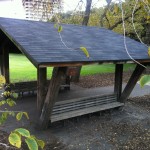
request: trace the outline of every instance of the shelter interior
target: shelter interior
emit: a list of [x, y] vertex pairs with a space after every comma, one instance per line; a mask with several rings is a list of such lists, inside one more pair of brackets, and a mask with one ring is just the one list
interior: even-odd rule
[[[89, 60], [83, 53], [63, 47], [64, 52], [59, 46], [62, 46], [62, 43], [60, 39], [59, 34], [55, 33], [57, 35], [50, 34], [54, 32], [52, 26], [54, 25], [50, 23], [45, 23], [22, 20], [4, 18], [0, 18], [0, 62], [2, 75], [4, 75], [8, 84], [10, 82], [9, 71], [9, 52], [14, 51], [20, 51], [36, 66], [37, 70], [37, 106], [39, 117], [38, 126], [43, 129], [47, 127], [49, 120], [52, 122], [69, 118], [78, 116], [103, 110], [118, 107], [123, 106], [125, 101], [130, 94], [139, 78], [145, 69], [146, 68], [138, 64], [135, 68], [132, 75], [123, 91], [122, 92], [122, 87], [123, 65], [131, 61], [130, 57], [126, 54], [123, 43], [123, 36], [117, 34], [107, 30], [103, 29], [99, 33], [100, 28], [90, 27], [85, 27], [70, 25], [64, 25], [64, 29], [66, 29], [62, 35], [67, 42], [69, 39], [65, 39], [69, 33], [74, 39], [72, 42], [81, 44], [79, 43], [83, 42], [88, 48], [91, 56]], [[82, 94], [80, 92], [76, 93], [76, 96], [69, 97], [66, 101], [65, 95], [58, 95], [60, 87], [63, 81], [69, 76], [68, 68], [77, 67], [77, 66], [95, 63], [106, 63], [104, 62], [114, 63], [116, 67], [115, 70], [115, 75], [114, 90], [109, 93], [101, 94], [99, 90], [93, 95], [91, 95], [91, 92], [86, 93], [86, 97], [81, 97]], [[129, 50], [134, 57], [133, 58], [138, 60], [142, 64], [146, 66], [150, 61], [147, 55], [147, 50], [146, 46], [139, 43], [131, 39], [127, 39], [127, 43], [130, 45]], [[54, 66], [53, 71], [51, 79], [47, 89], [47, 68], [50, 66]], [[115, 42], [113, 48], [111, 44], [105, 41], [111, 41], [111, 37]], [[72, 29], [76, 32], [77, 30], [78, 32], [75, 38]], [[51, 43], [44, 41], [45, 38], [49, 38]], [[101, 37], [101, 33], [104, 33], [105, 38]], [[40, 38], [38, 34], [37, 36], [37, 31], [40, 31]], [[46, 33], [44, 28], [43, 30], [43, 26], [47, 28]], [[57, 39], [58, 43], [52, 43]], [[52, 49], [47, 49], [50, 45]], [[109, 49], [114, 49], [113, 52]], [[104, 51], [108, 49], [111, 51]], [[45, 46], [46, 42], [48, 44]], [[30, 38], [33, 36], [33, 39]], [[87, 38], [85, 39], [85, 35]], [[105, 91], [101, 91], [102, 93]]]

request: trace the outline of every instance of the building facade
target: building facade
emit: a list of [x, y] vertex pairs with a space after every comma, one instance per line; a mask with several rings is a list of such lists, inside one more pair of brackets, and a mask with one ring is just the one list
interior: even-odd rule
[[25, 10], [25, 15], [26, 19], [31, 20], [42, 21], [46, 21], [52, 18], [53, 14], [58, 10], [61, 5], [60, 4], [61, 0], [22, 0], [22, 3]]

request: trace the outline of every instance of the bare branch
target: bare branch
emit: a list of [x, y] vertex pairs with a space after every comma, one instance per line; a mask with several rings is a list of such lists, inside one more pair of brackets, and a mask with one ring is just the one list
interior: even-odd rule
[[[111, 30], [112, 30], [120, 24], [122, 23], [122, 19], [118, 20], [115, 24], [108, 28]], [[132, 17], [132, 14], [129, 15], [124, 18], [124, 22], [125, 21], [131, 17]], [[140, 10], [141, 8], [142, 7], [138, 7], [134, 12], [134, 14]]]
[[1, 111], [0, 109], [0, 113], [6, 113], [4, 112], [8, 113], [15, 112], [17, 113], [22, 112], [24, 111]]
[[8, 146], [8, 145], [4, 143], [0, 143], [0, 147], [1, 146], [5, 147], [5, 150], [6, 150], [12, 146]]
[[112, 1], [113, 0], [109, 0], [108, 2], [107, 0], [107, 5], [105, 9], [104, 10], [103, 14], [101, 15], [100, 22], [100, 26], [103, 27], [104, 25], [103, 24], [103, 20], [106, 16], [106, 14], [109, 8]]

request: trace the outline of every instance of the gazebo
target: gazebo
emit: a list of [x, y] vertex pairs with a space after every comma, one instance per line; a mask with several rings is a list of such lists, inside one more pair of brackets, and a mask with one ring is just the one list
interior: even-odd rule
[[[90, 113], [112, 108], [123, 106], [125, 101], [130, 94], [139, 78], [145, 69], [146, 68], [138, 64], [137, 64], [135, 69], [123, 91], [122, 90], [122, 83], [123, 65], [126, 63], [134, 63], [134, 61], [130, 58], [125, 49], [124, 40], [126, 40], [127, 49], [131, 57], [145, 66], [149, 64], [150, 60], [147, 51], [148, 51], [147, 46], [131, 39], [104, 28], [81, 26], [78, 25], [62, 24], [63, 30], [60, 35], [54, 27], [54, 23], [45, 22], [41, 22], [4, 18], [0, 18], [0, 46], [1, 70], [7, 81], [9, 84], [9, 49], [13, 47], [13, 48], [22, 52], [32, 63], [37, 69], [37, 107], [39, 115], [39, 127], [42, 129], [46, 128], [50, 119], [52, 122]], [[66, 101], [56, 101], [61, 83], [66, 77], [68, 72], [68, 67], [75, 67], [93, 63], [114, 63], [116, 67], [115, 72], [114, 92], [106, 95], [93, 95], [89, 97], [68, 100]], [[49, 66], [54, 67], [52, 76], [47, 91], [45, 87], [47, 80], [46, 71]], [[84, 53], [80, 49], [81, 46], [86, 47], [89, 53], [90, 57], [86, 57]]]

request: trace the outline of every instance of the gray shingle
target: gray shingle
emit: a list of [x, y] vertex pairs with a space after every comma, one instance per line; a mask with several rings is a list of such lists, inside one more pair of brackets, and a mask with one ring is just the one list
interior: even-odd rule
[[[59, 34], [55, 28], [53, 23], [49, 23], [32, 21], [13, 19], [4, 18], [0, 18], [0, 32], [4, 32], [14, 43], [15, 45], [19, 46], [20, 50], [36, 65], [44, 64], [61, 63], [85, 62], [108, 62], [131, 61], [125, 50], [123, 36], [112, 31], [103, 28], [72, 25], [63, 24], [63, 30], [61, 33], [63, 40], [70, 49], [66, 48], [63, 44], [60, 39]], [[137, 60], [141, 61], [146, 60], [150, 61], [150, 60], [147, 54], [147, 46], [129, 38], [126, 38], [128, 50], [132, 57]], [[89, 52], [91, 58], [87, 58], [83, 52], [79, 49], [80, 45], [86, 47]]]

